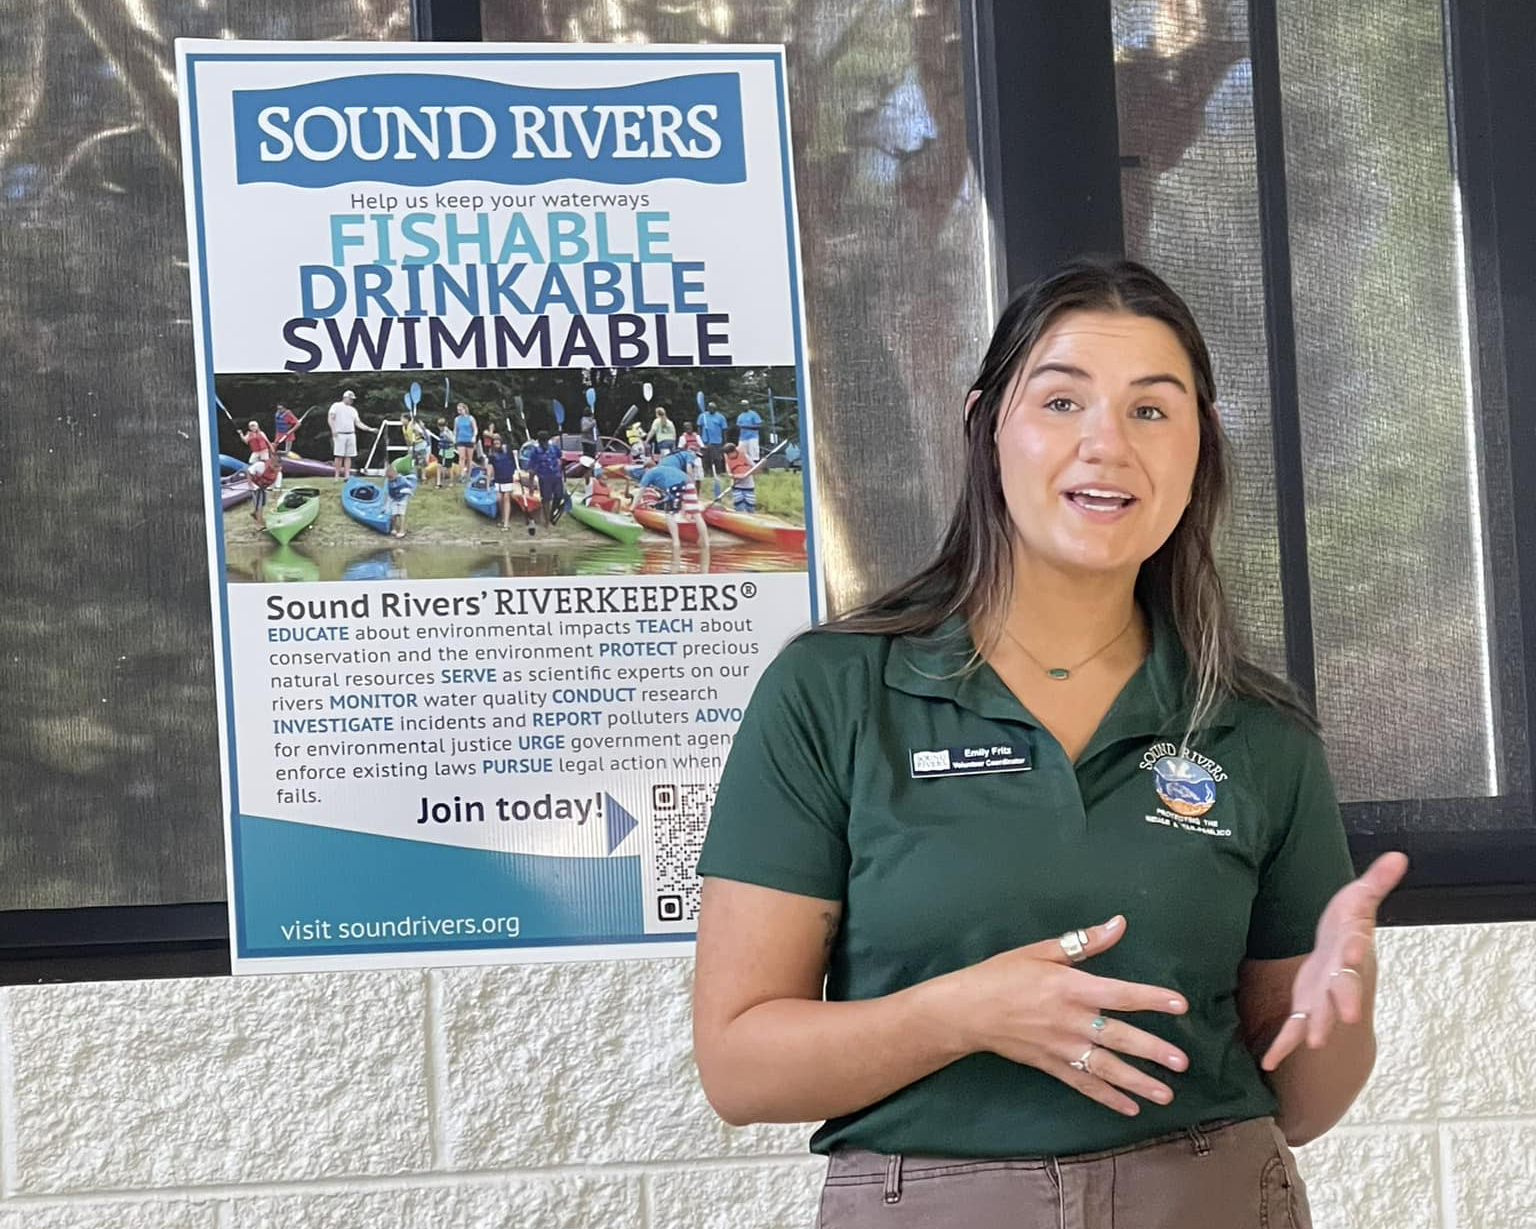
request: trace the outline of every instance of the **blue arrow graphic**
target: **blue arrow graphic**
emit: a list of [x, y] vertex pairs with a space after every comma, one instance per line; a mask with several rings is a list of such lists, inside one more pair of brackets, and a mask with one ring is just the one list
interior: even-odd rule
[[628, 835], [639, 826], [638, 820], [610, 794], [605, 794], [606, 802], [606, 817], [609, 852], [611, 855]]

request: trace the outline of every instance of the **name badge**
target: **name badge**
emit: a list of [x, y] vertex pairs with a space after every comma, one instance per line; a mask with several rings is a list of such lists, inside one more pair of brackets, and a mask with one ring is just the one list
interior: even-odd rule
[[1028, 771], [1032, 767], [1028, 747], [1009, 744], [961, 746], [928, 750], [910, 749], [911, 776], [916, 779], [935, 777]]

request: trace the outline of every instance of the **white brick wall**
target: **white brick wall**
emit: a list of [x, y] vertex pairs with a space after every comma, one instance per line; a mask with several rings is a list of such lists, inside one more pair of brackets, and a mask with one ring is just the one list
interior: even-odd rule
[[[714, 1119], [697, 1088], [688, 1047], [686, 961], [623, 963], [13, 988], [0, 993], [0, 1229], [809, 1229], [814, 1219], [820, 1164], [804, 1154], [805, 1128], [727, 1129]], [[1376, 1077], [1345, 1124], [1301, 1155], [1319, 1229], [1533, 1229], [1536, 1212], [1536, 925], [1396, 930], [1382, 936], [1381, 1056]]]

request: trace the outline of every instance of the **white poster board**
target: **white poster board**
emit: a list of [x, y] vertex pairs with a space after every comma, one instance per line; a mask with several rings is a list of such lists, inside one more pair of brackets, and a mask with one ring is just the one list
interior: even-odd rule
[[810, 415], [782, 48], [182, 42], [178, 49], [224, 788], [233, 966], [236, 972], [675, 954], [690, 949], [698, 906], [694, 864], [715, 781], [742, 710], [765, 663], [823, 604], [810, 505]]

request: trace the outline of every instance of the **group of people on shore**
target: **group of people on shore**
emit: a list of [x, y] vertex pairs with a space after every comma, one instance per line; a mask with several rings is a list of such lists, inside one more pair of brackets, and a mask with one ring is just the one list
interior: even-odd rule
[[[615, 511], [649, 505], [668, 515], [668, 524], [692, 520], [706, 533], [698, 491], [706, 476], [713, 482], [712, 502], [722, 498], [722, 480], [727, 483], [734, 511], [756, 511], [756, 471], [761, 465], [761, 415], [748, 407], [731, 424], [712, 402], [696, 419], [683, 421], [681, 432], [665, 406], [654, 407], [651, 424], [629, 423], [623, 442], [631, 462], [622, 468], [598, 464], [606, 441], [591, 406], [580, 416], [579, 433], [582, 455], [574, 466], [584, 502]], [[404, 538], [406, 505], [417, 487], [425, 483], [435, 460], [436, 487], [485, 481], [496, 493], [498, 524], [507, 531], [514, 505], [524, 510], [528, 533], [534, 535], [536, 518], [551, 528], [572, 502], [566, 487], [567, 467], [559, 440], [542, 431], [516, 448], [489, 422], [480, 424], [466, 402], [459, 401], [452, 422], [440, 415], [434, 424], [411, 417], [401, 423], [412, 469], [405, 475], [391, 469], [386, 476], [391, 536]], [[262, 524], [268, 491], [281, 485], [282, 459], [293, 454], [296, 433], [303, 420], [280, 402], [274, 409], [274, 433], [270, 439], [254, 419], [240, 433], [251, 453], [247, 473], [255, 490], [252, 517]], [[359, 431], [375, 435], [381, 430], [362, 420], [353, 390], [347, 389], [326, 412], [336, 479], [352, 477]], [[619, 478], [618, 487], [604, 479]]]
[[[698, 460], [701, 478], [711, 478], [713, 496], [720, 496], [722, 478], [731, 483], [733, 506], [737, 511], [754, 511], [756, 506], [754, 473], [761, 460], [761, 416], [750, 408], [741, 411], [732, 425], [711, 401], [695, 422], [685, 419], [680, 432], [665, 406], [657, 406], [653, 412], [653, 420], [647, 429], [637, 422], [628, 427], [625, 438], [636, 463], [647, 457], [658, 458], [680, 451], [689, 452]], [[585, 451], [587, 421], [583, 418], [583, 442]], [[734, 428], [735, 442], [727, 442], [728, 432]]]

